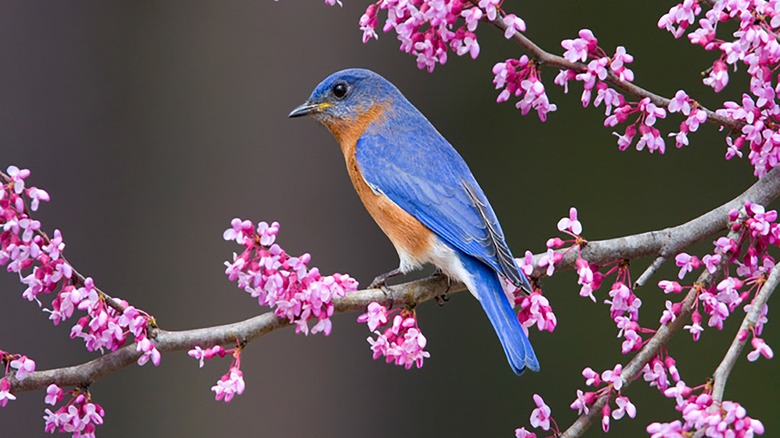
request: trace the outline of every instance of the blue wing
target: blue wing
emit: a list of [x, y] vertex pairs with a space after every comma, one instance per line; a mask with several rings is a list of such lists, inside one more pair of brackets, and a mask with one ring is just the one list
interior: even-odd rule
[[356, 159], [365, 180], [374, 191], [382, 193], [429, 228], [451, 246], [483, 262], [518, 286], [530, 291], [530, 285], [519, 269], [505, 241], [502, 229], [487, 199], [462, 158], [455, 150], [418, 111], [408, 104], [410, 108], [396, 107], [394, 120], [405, 120], [404, 124], [393, 123], [391, 130], [388, 122], [368, 129], [358, 141], [356, 147]]

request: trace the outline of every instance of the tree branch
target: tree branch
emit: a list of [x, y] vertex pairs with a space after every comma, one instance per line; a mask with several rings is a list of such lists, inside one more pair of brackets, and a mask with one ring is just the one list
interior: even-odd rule
[[[727, 261], [725, 257], [719, 264], [715, 274], [711, 274], [705, 269], [682, 302], [681, 310], [674, 320], [660, 326], [656, 332], [643, 347], [622, 370], [621, 375], [623, 382], [623, 388], [627, 388], [639, 375], [647, 364], [658, 354], [660, 350], [683, 325], [690, 317], [694, 309], [695, 300], [701, 291], [710, 287], [717, 278], [717, 273], [721, 272]], [[602, 409], [614, 395], [614, 391], [610, 391], [598, 398], [594, 405], [590, 407], [588, 413], [581, 415], [559, 438], [571, 438], [580, 437], [602, 414]], [[728, 236], [736, 240], [739, 236], [739, 232], [732, 231]]]
[[[780, 168], [775, 168], [745, 191], [733, 199], [693, 220], [674, 227], [623, 237], [599, 241], [588, 242], [581, 251], [581, 256], [589, 262], [599, 265], [616, 260], [632, 260], [640, 257], [651, 256], [671, 258], [683, 249], [701, 241], [709, 236], [726, 229], [728, 221], [728, 211], [743, 207], [745, 202], [749, 201], [766, 206], [780, 195]], [[561, 262], [556, 265], [556, 269], [572, 269], [578, 254], [574, 251], [568, 251]], [[537, 278], [543, 276], [545, 269], [537, 267], [539, 254], [533, 257], [535, 269], [532, 276]], [[565, 249], [559, 250], [562, 254]]]
[[713, 374], [713, 382], [712, 396], [715, 404], [719, 405], [723, 400], [723, 396], [729, 375], [748, 340], [748, 336], [742, 336], [742, 333], [754, 327], [765, 305], [780, 281], [780, 264], [776, 264], [765, 282], [754, 298], [751, 305], [751, 309], [744, 318], [740, 327], [722, 361]]
[[[601, 264], [617, 260], [628, 260], [651, 255], [673, 255], [678, 251], [724, 229], [727, 223], [728, 212], [733, 208], [740, 208], [746, 200], [765, 205], [780, 196], [780, 168], [775, 168], [739, 196], [717, 208], [693, 220], [675, 227], [607, 240], [589, 242], [582, 250], [582, 256], [591, 263]], [[272, 331], [290, 325], [287, 321], [270, 312], [236, 323], [213, 327], [182, 331], [169, 331], [158, 329], [153, 332], [155, 346], [161, 352], [182, 351], [198, 346], [209, 346], [236, 342], [248, 342]], [[86, 363], [69, 367], [34, 372], [21, 382], [11, 377], [13, 393], [41, 389], [53, 383], [65, 386], [85, 386], [135, 362], [140, 357], [134, 343]], [[432, 277], [389, 287], [387, 294], [379, 289], [367, 289], [348, 294], [345, 298], [334, 301], [336, 313], [362, 310], [370, 303], [376, 301], [388, 306], [401, 304], [411, 306], [430, 300], [444, 291], [452, 293], [466, 290], [462, 284], [448, 285], [445, 277]], [[663, 326], [644, 348], [656, 349], [665, 342], [678, 325], [673, 323], [669, 326]], [[557, 266], [559, 270], [573, 268], [576, 254], [570, 250]], [[535, 268], [533, 276], [538, 278], [544, 275], [544, 269]], [[652, 356], [645, 358], [640, 351], [634, 359], [651, 360]], [[680, 321], [687, 315], [681, 315], [676, 319]], [[535, 255], [535, 265], [541, 255]], [[598, 410], [595, 405], [591, 410]]]
[[[579, 63], [574, 63], [560, 56], [547, 52], [520, 32], [516, 32], [511, 39], [524, 48], [539, 65], [547, 65], [580, 73], [587, 71], [586, 65]], [[610, 70], [604, 82], [625, 93], [640, 98], [649, 98], [651, 102], [660, 107], [667, 108], [670, 102], [668, 98], [661, 96], [630, 82], [623, 81]], [[699, 104], [699, 108], [707, 113], [707, 121], [729, 128], [733, 131], [740, 131], [744, 123], [734, 119], [720, 115], [715, 112], [704, 107]], [[503, 32], [508, 28], [501, 17], [497, 16], [494, 20], [483, 18]], [[475, 0], [471, 3], [477, 4]]]

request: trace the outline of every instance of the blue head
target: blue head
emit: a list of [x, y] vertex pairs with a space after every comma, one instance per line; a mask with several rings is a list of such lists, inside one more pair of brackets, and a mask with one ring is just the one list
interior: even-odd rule
[[376, 106], [385, 104], [402, 96], [397, 88], [381, 76], [369, 70], [354, 68], [340, 71], [332, 74], [324, 80], [316, 87], [307, 101], [293, 110], [288, 117], [310, 116], [329, 127], [344, 122], [355, 121]]

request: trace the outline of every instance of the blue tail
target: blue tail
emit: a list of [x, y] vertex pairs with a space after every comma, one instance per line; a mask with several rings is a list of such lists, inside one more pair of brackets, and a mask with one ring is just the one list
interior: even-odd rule
[[532, 347], [518, 320], [515, 312], [504, 292], [498, 276], [491, 268], [479, 261], [468, 256], [461, 258], [465, 268], [472, 275], [476, 294], [485, 312], [493, 326], [503, 347], [509, 363], [515, 373], [519, 375], [527, 368], [533, 371], [539, 371], [539, 364]]

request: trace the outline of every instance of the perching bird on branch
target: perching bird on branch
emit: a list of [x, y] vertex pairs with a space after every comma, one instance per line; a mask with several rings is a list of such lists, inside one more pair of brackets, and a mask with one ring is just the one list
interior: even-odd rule
[[289, 117], [310, 116], [327, 127], [341, 146], [350, 178], [365, 207], [396, 248], [400, 259], [400, 267], [376, 278], [372, 286], [382, 285], [388, 277], [416, 269], [427, 263], [433, 264], [449, 277], [463, 283], [480, 302], [500, 340], [513, 371], [519, 375], [526, 368], [537, 372], [540, 364], [502, 286], [503, 278], [530, 293], [531, 287], [508, 248], [502, 229], [485, 195], [460, 155], [394, 85], [374, 72], [362, 69], [348, 69], [333, 74], [319, 84], [306, 102], [293, 110]]

